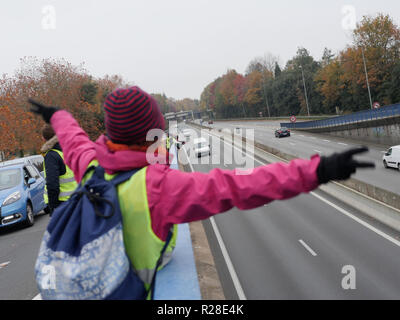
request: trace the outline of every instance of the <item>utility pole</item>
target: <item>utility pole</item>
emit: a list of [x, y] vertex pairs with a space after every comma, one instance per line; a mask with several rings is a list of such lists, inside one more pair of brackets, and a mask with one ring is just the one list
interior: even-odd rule
[[364, 48], [361, 46], [363, 60], [365, 73], [366, 77], [367, 86], [368, 90], [370, 103], [371, 109], [373, 109], [373, 105], [372, 100], [370, 88], [368, 74], [367, 70], [366, 61], [364, 53]]
[[271, 117], [270, 114], [270, 112], [268, 100], [265, 86], [265, 68], [263, 71], [263, 87], [264, 95], [266, 102], [268, 114], [269, 119]]
[[308, 100], [306, 87], [304, 74], [302, 65], [300, 65], [300, 68], [302, 72], [303, 84], [304, 86], [305, 96], [307, 108], [308, 116], [310, 116], [310, 113]]
[[247, 115], [246, 114], [243, 102], [241, 103], [242, 105], [243, 112], [244, 114], [245, 119]]

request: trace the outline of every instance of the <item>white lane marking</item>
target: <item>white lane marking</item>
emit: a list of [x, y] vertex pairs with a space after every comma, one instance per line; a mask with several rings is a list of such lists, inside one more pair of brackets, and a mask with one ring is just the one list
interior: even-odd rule
[[289, 143], [290, 145], [295, 146], [297, 144], [293, 143]]
[[190, 166], [192, 172], [194, 172], [194, 169], [189, 159], [188, 152], [187, 154], [186, 147], [183, 147], [183, 149], [187, 158], [189, 161], [188, 162]]
[[324, 142], [328, 142], [329, 144], [330, 140], [323, 140]]
[[39, 294], [35, 296], [32, 300], [43, 300], [40, 293]]
[[[230, 144], [228, 142], [224, 141], [223, 140], [224, 144], [226, 144], [230, 147], [232, 147], [240, 152], [244, 153], [248, 157], [253, 160], [262, 164], [263, 164], [263, 163], [253, 157], [244, 151], [245, 150], [240, 149], [233, 144], [234, 143]], [[214, 135], [207, 132], [203, 132], [205, 133], [209, 135], [209, 136]]]
[[245, 300], [247, 299], [236, 272], [234, 268], [233, 264], [230, 258], [227, 250], [221, 235], [215, 221], [214, 217], [211, 217], [210, 220], [219, 244], [230, 274], [235, 288], [239, 298], [239, 300]]
[[[230, 275], [238, 296], [240, 300], [245, 300], [247, 299], [236, 272], [225, 245], [225, 244], [220, 233], [215, 221], [214, 217], [211, 217], [210, 220], [212, 226], [217, 239], [219, 245]], [[186, 152], [185, 147], [184, 149], [192, 172], [194, 172], [194, 170], [189, 158]]]
[[400, 241], [399, 241], [383, 232], [364, 221], [353, 215], [347, 211], [333, 203], [326, 199], [318, 195], [313, 192], [311, 192], [311, 194], [327, 204], [333, 207], [340, 212], [345, 215], [351, 218], [362, 225], [381, 236], [387, 240], [391, 242], [400, 247]]
[[313, 257], [317, 256], [317, 253], [313, 250], [312, 250], [310, 246], [308, 246], [301, 238], [299, 241], [307, 250], [308, 251], [312, 254], [311, 255], [315, 256]]
[[[324, 198], [318, 195], [314, 192], [312, 192], [308, 193], [314, 196], [327, 204], [331, 206], [343, 214], [354, 220], [372, 231], [373, 231], [387, 240], [395, 244], [400, 247], [400, 241], [399, 241], [383, 232], [364, 221], [353, 215], [335, 204]], [[248, 155], [248, 157], [249, 157], [255, 161], [263, 165], [267, 165], [267, 163], [265, 163], [254, 158]], [[283, 158], [282, 161], [286, 161]], [[237, 149], [234, 145], [233, 147]], [[225, 140], [224, 143], [226, 143]]]
[[392, 207], [389, 205], [383, 202], [377, 200], [367, 195], [355, 190], [350, 188], [335, 181], [330, 182], [334, 184], [335, 184], [352, 192], [360, 195], [366, 198], [379, 204], [380, 205], [385, 206], [391, 210], [395, 211], [400, 214], [400, 210], [396, 208]]
[[0, 264], [0, 269], [1, 269], [5, 267], [10, 264], [10, 261], [5, 262]]
[[306, 137], [303, 135], [298, 135], [301, 137]]
[[324, 152], [314, 149], [315, 152], [322, 154]]
[[339, 145], [348, 146], [348, 144], [342, 143], [338, 143]]

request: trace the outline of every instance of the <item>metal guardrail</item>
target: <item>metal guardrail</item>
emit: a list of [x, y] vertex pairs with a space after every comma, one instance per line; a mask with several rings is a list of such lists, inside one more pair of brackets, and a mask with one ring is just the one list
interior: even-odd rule
[[286, 127], [292, 129], [303, 129], [318, 128], [331, 127], [368, 121], [400, 116], [400, 104], [396, 104], [387, 106], [377, 109], [362, 111], [347, 115], [335, 117], [328, 119], [294, 123], [281, 123], [281, 127]]

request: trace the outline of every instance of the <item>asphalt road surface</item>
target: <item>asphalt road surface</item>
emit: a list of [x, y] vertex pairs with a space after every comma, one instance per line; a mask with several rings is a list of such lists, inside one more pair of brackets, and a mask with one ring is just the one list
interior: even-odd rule
[[34, 277], [34, 267], [39, 249], [42, 237], [49, 221], [49, 215], [39, 215], [35, 217], [35, 223], [32, 227], [28, 228], [20, 226], [0, 229], [0, 300], [32, 300], [38, 293], [37, 286]]
[[[203, 222], [217, 266], [225, 295], [229, 299], [400, 299], [400, 244], [397, 233], [383, 225], [363, 224], [353, 217], [363, 216], [362, 212], [358, 212], [323, 193], [317, 190], [311, 194], [302, 195], [287, 201], [276, 201], [257, 209], [245, 212], [234, 209]], [[189, 170], [208, 172], [214, 168], [233, 169], [236, 165], [226, 165], [223, 160], [216, 164], [206, 158], [200, 163], [192, 163]], [[220, 149], [211, 152], [221, 154], [221, 158], [228, 156], [231, 151], [222, 143]], [[258, 158], [255, 165], [261, 165], [262, 160]]]

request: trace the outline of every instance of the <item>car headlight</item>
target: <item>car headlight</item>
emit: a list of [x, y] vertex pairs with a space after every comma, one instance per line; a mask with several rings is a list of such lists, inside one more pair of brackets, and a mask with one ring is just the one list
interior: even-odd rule
[[17, 201], [21, 198], [21, 193], [18, 191], [13, 193], [4, 200], [2, 205], [4, 206], [9, 205]]

